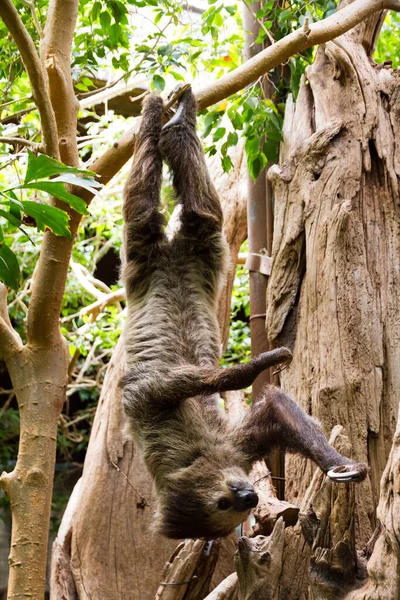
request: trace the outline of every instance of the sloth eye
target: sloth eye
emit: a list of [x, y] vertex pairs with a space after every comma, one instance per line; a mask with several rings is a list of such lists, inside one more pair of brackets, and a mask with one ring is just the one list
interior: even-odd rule
[[231, 507], [231, 503], [229, 499], [227, 498], [221, 498], [218, 502], [218, 508], [221, 510], [226, 510], [230, 508]]

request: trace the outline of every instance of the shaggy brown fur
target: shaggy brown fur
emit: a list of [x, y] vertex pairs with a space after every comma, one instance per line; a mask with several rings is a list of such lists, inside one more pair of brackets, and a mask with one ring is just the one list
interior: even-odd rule
[[[175, 117], [162, 129], [163, 101], [153, 94], [146, 100], [131, 173], [126, 187], [124, 204], [126, 261], [123, 272], [128, 302], [128, 320], [125, 332], [128, 370], [122, 381], [124, 388], [124, 409], [134, 434], [141, 444], [147, 466], [155, 482], [158, 496], [158, 528], [164, 535], [174, 538], [214, 538], [226, 535], [245, 519], [259, 500], [247, 476], [252, 464], [274, 446], [301, 453], [315, 461], [325, 472], [337, 465], [350, 464], [355, 473], [352, 480], [365, 478], [366, 467], [354, 464], [331, 448], [313, 420], [278, 388], [266, 387], [263, 396], [240, 426], [232, 426], [220, 406], [219, 392], [247, 387], [264, 368], [291, 360], [290, 350], [282, 348], [261, 355], [244, 364], [227, 369], [219, 368], [220, 342], [216, 309], [226, 264], [226, 248], [222, 233], [222, 213], [218, 197], [208, 174], [201, 145], [195, 133], [196, 109], [193, 93], [189, 89], [181, 98]], [[178, 201], [181, 205], [180, 228], [170, 241], [165, 234], [163, 218], [158, 210], [163, 160], [167, 162], [173, 174], [173, 183]]]

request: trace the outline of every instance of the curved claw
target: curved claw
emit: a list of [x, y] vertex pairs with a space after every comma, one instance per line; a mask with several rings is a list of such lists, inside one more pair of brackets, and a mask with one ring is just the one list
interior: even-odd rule
[[336, 483], [340, 483], [357, 482], [361, 480], [362, 476], [359, 470], [351, 470], [351, 465], [341, 465], [333, 468], [327, 472], [327, 476]]
[[180, 103], [175, 113], [169, 121], [163, 126], [162, 131], [165, 131], [170, 128], [181, 124], [184, 114], [184, 104]]

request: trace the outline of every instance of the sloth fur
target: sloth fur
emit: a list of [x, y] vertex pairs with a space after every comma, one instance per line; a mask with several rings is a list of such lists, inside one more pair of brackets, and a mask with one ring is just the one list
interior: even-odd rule
[[[310, 457], [326, 472], [337, 466], [349, 464], [351, 480], [362, 480], [366, 474], [366, 468], [338, 454], [328, 443], [315, 422], [278, 388], [268, 386], [241, 423], [232, 425], [221, 407], [219, 392], [248, 387], [260, 372], [271, 366], [290, 361], [291, 352], [283, 347], [261, 355], [248, 362], [228, 369], [219, 368], [220, 340], [216, 312], [220, 290], [225, 277], [227, 250], [222, 232], [223, 216], [218, 196], [207, 171], [201, 144], [196, 134], [196, 104], [190, 88], [182, 95], [175, 116], [162, 127], [163, 100], [154, 94], [146, 99], [131, 172], [126, 186], [124, 207], [126, 256], [123, 274], [127, 294], [128, 318], [125, 333], [127, 371], [121, 383], [124, 389], [123, 405], [131, 430], [142, 448], [146, 464], [154, 480], [158, 497], [157, 528], [170, 538], [215, 538], [227, 535], [246, 518], [259, 499], [248, 477], [252, 464], [276, 446]], [[163, 159], [171, 169], [177, 202], [181, 204], [180, 227], [171, 240], [166, 236], [164, 219], [159, 210]]]

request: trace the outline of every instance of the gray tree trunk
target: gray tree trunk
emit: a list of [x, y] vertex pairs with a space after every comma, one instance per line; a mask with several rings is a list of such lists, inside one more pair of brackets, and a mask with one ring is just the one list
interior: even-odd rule
[[[378, 524], [376, 509], [381, 492], [379, 518], [388, 529], [376, 562], [391, 554], [392, 566], [398, 565], [399, 545], [396, 537], [398, 497], [392, 491], [400, 486], [399, 474], [393, 470], [396, 463], [396, 445], [392, 446], [392, 462], [380, 489], [380, 481], [391, 447], [397, 419], [400, 387], [400, 218], [399, 199], [400, 155], [400, 77], [389, 66], [375, 66], [369, 58], [383, 15], [378, 15], [365, 24], [318, 49], [314, 64], [307, 69], [296, 104], [289, 101], [286, 112], [280, 164], [269, 171], [275, 194], [275, 224], [272, 271], [267, 292], [267, 331], [275, 345], [287, 345], [293, 350], [293, 363], [282, 375], [282, 387], [298, 401], [304, 409], [319, 420], [327, 435], [336, 424], [342, 424], [350, 441], [352, 456], [371, 465], [370, 478], [355, 488], [355, 537], [359, 548], [364, 547]], [[283, 599], [326, 598], [307, 592], [309, 555], [299, 528], [287, 534], [279, 597]], [[307, 460], [289, 456], [286, 465], [286, 498], [292, 502], [301, 502], [316, 467]], [[390, 590], [398, 589], [398, 568], [392, 573]], [[392, 523], [388, 524], [384, 511], [394, 512]], [[398, 598], [397, 594], [386, 596], [381, 589], [381, 595], [361, 597]]]

